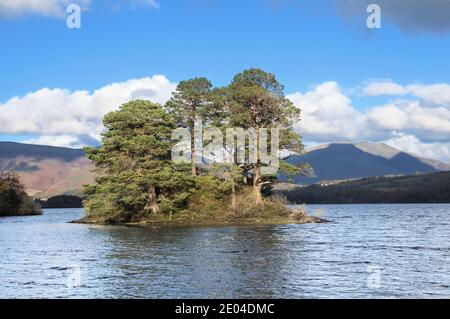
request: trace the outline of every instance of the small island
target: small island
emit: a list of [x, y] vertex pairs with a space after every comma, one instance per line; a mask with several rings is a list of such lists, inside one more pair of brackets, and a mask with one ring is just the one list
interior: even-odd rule
[[304, 209], [293, 211], [287, 207], [287, 201], [281, 197], [272, 195], [272, 186], [277, 180], [278, 170], [282, 170], [286, 176], [294, 176], [309, 171], [307, 165], [291, 165], [279, 159], [280, 151], [302, 152], [303, 148], [300, 135], [295, 132], [293, 126], [299, 120], [300, 112], [284, 95], [282, 86], [274, 75], [259, 69], [248, 69], [236, 75], [228, 86], [214, 89], [207, 78], [197, 78], [180, 82], [171, 99], [164, 105], [142, 100], [130, 101], [104, 117], [105, 130], [102, 136], [102, 145], [97, 148], [90, 147], [85, 149], [87, 157], [95, 164], [96, 184], [84, 186], [84, 207], [88, 216], [76, 222], [83, 223], [143, 225], [215, 225], [293, 223], [316, 223], [324, 220], [307, 215]]
[[5, 171], [6, 172], [0, 172], [0, 217], [11, 216], [22, 216], [39, 215], [43, 213], [40, 206], [35, 203], [32, 198], [28, 196], [22, 183], [17, 173]]

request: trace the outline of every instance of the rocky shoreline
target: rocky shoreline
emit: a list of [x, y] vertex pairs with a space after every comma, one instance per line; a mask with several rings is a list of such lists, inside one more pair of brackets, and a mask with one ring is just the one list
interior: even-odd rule
[[277, 217], [271, 218], [244, 218], [232, 220], [222, 219], [187, 218], [167, 218], [158, 217], [129, 221], [122, 221], [110, 217], [96, 216], [87, 216], [78, 220], [71, 221], [70, 223], [79, 224], [100, 225], [121, 226], [160, 227], [180, 226], [199, 227], [209, 226], [212, 227], [218, 227], [244, 225], [265, 225], [288, 224], [317, 224], [331, 222], [328, 220], [313, 216], [302, 215], [293, 213], [293, 214], [284, 218]]

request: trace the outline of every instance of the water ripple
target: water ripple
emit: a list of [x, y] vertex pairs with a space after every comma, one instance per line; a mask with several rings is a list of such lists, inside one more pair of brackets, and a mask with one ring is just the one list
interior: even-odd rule
[[66, 223], [83, 216], [82, 210], [46, 210], [43, 216], [0, 218], [0, 279], [0, 297], [5, 298], [334, 298], [450, 298], [450, 292], [450, 205], [418, 205], [325, 205], [309, 207], [311, 211], [321, 207], [333, 223], [318, 225], [289, 225], [198, 228], [136, 228], [77, 225]]

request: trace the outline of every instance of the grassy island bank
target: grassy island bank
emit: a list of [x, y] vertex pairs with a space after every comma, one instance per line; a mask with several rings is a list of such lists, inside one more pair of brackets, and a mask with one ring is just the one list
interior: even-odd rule
[[305, 212], [293, 212], [287, 208], [284, 201], [271, 195], [272, 186], [277, 180], [278, 170], [282, 170], [287, 176], [294, 176], [310, 170], [305, 165], [293, 166], [279, 159], [280, 151], [299, 152], [303, 150], [300, 135], [294, 131], [293, 126], [299, 120], [300, 112], [284, 95], [283, 88], [274, 75], [259, 69], [250, 69], [237, 74], [227, 87], [214, 88], [205, 77], [180, 82], [170, 100], [164, 105], [141, 100], [131, 101], [105, 116], [101, 148], [86, 148], [87, 157], [95, 164], [96, 183], [84, 187], [85, 199], [83, 204], [88, 215], [79, 222], [109, 224], [200, 224], [293, 223], [320, 222], [318, 218], [308, 217]]
[[237, 200], [239, 209], [233, 209], [224, 203], [210, 202], [206, 205], [202, 207], [196, 207], [199, 203], [193, 205], [187, 210], [182, 211], [175, 214], [159, 214], [151, 216], [141, 216], [130, 219], [124, 219], [121, 214], [111, 215], [89, 215], [80, 220], [73, 223], [92, 224], [115, 225], [146, 226], [217, 226], [240, 225], [279, 224], [290, 224], [323, 223], [328, 221], [314, 216], [309, 216], [304, 208], [294, 209], [288, 209], [285, 202], [282, 198], [274, 197], [264, 199], [260, 205], [254, 206], [249, 197], [239, 196]]

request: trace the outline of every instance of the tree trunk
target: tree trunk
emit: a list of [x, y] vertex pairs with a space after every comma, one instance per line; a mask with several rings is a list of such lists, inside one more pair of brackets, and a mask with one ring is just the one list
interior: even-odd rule
[[236, 210], [236, 185], [234, 177], [233, 172], [231, 172], [231, 177], [232, 195], [232, 199], [231, 197], [232, 205], [232, 209], [235, 210]]
[[248, 172], [247, 163], [244, 163], [243, 168], [243, 181], [244, 185], [248, 185]]
[[260, 204], [262, 202], [261, 187], [262, 186], [261, 181], [262, 183], [261, 176], [261, 169], [259, 164], [257, 163], [255, 166], [254, 170], [253, 185], [253, 196], [256, 204]]
[[196, 163], [196, 156], [195, 137], [195, 124], [194, 124], [191, 131], [191, 144], [190, 149], [191, 147], [191, 156], [192, 174], [193, 176], [197, 176]]
[[160, 210], [157, 199], [156, 187], [153, 185], [152, 185], [149, 187], [148, 194], [147, 206], [146, 204], [145, 210], [154, 214], [157, 214]]
[[256, 163], [254, 164], [253, 173], [253, 193], [254, 199], [256, 204], [260, 204], [262, 202], [261, 187], [262, 180], [261, 171], [260, 151], [259, 134], [259, 128], [257, 128], [256, 131]]

